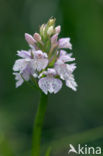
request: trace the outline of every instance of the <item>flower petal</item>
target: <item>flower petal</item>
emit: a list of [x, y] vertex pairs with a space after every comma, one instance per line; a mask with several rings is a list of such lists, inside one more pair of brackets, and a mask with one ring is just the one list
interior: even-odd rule
[[31, 58], [31, 51], [20, 50], [22, 51], [17, 51], [17, 55], [23, 58]]
[[65, 48], [72, 49], [72, 44], [70, 42], [70, 38], [63, 38], [59, 39], [58, 43], [59, 41], [59, 47], [57, 48]]
[[47, 94], [48, 92], [53, 93], [57, 93], [62, 87], [62, 81], [58, 79], [51, 77], [43, 77], [45, 78], [41, 78], [38, 83], [40, 88], [41, 88], [44, 93]]
[[21, 73], [22, 76], [25, 81], [29, 81], [31, 73], [32, 74], [34, 74], [34, 72], [33, 68], [32, 68], [30, 63], [28, 63], [25, 68]]
[[46, 58], [48, 58], [47, 54], [41, 51], [42, 50], [36, 50], [38, 51], [33, 51], [34, 57], [35, 58], [31, 60], [32, 65], [35, 70], [40, 71], [41, 71], [41, 70], [46, 68], [48, 64], [48, 59]]
[[49, 83], [47, 77], [45, 78], [41, 78], [38, 83], [40, 88], [41, 88], [42, 91], [46, 94], [48, 94]]
[[13, 73], [15, 76], [15, 80], [17, 80], [16, 84], [16, 88], [17, 88], [22, 85], [22, 84], [24, 81], [21, 76], [20, 73]]
[[59, 60], [63, 61], [65, 63], [66, 62], [70, 62], [75, 60], [76, 59], [71, 57], [72, 55], [72, 53], [69, 53], [69, 55], [66, 51], [62, 50], [60, 51], [60, 55], [58, 59]]
[[68, 80], [66, 80], [66, 86], [70, 88], [75, 91], [77, 90], [76, 86], [77, 88], [77, 83], [76, 83], [73, 75], [71, 75], [73, 74], [69, 75]]
[[47, 58], [48, 57], [46, 53], [41, 51], [42, 50], [36, 50], [38, 51], [33, 51], [34, 57], [38, 58], [36, 59]]
[[52, 86], [55, 94], [56, 93], [62, 88], [62, 81], [56, 78], [54, 79], [52, 79]]
[[48, 68], [47, 71], [45, 71], [41, 72], [38, 78], [40, 78], [44, 75], [48, 76], [52, 76], [52, 77], [57, 75], [56, 70], [53, 68]]
[[57, 64], [55, 65], [55, 69], [57, 73], [60, 77], [61, 79], [66, 80], [67, 80], [70, 74], [74, 71], [76, 67], [75, 64], [69, 64], [71, 65], [62, 63], [61, 64]]
[[35, 70], [40, 71], [41, 71], [41, 70], [46, 68], [48, 64], [48, 59], [44, 59], [46, 58], [42, 59], [35, 59], [31, 60], [32, 65]]
[[25, 67], [27, 65], [27, 61], [26, 63], [25, 59], [19, 59], [17, 60], [16, 60], [14, 65], [13, 68], [14, 71], [22, 71]]

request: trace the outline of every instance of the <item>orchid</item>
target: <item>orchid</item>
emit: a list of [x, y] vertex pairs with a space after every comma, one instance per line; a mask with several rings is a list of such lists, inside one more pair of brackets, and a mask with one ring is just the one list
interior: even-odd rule
[[[34, 35], [33, 36], [27, 33], [25, 33], [25, 38], [27, 42], [29, 45], [30, 49], [26, 51], [26, 50], [17, 51], [17, 55], [21, 58], [17, 60], [16, 59], [13, 69], [16, 81], [16, 87], [19, 87], [25, 81], [30, 81], [32, 77], [34, 79], [36, 84], [45, 94], [52, 93], [56, 94], [62, 87], [62, 83], [63, 79], [66, 83], [66, 86], [76, 91], [77, 85], [75, 81], [73, 73], [76, 68], [76, 64], [72, 63], [75, 59], [76, 58], [72, 58], [72, 54], [63, 49], [67, 49], [71, 50], [72, 49], [72, 45], [69, 37], [65, 38], [62, 38], [58, 39], [61, 30], [61, 26], [59, 26], [55, 27], [55, 19], [50, 19], [47, 24], [43, 24], [40, 28], [40, 32], [38, 33], [34, 33]], [[55, 74], [49, 74], [49, 72], [55, 70]], [[40, 74], [41, 75], [43, 76], [41, 78]], [[50, 81], [51, 83], [48, 82]]]
[[[41, 25], [39, 33], [37, 33], [37, 32], [32, 35], [25, 33], [25, 39], [29, 45], [29, 49], [27, 50], [23, 50], [17, 51], [17, 55], [20, 58], [16, 60], [13, 67], [13, 75], [15, 75], [16, 84], [16, 88], [17, 87], [21, 86], [24, 82], [32, 82], [39, 90], [41, 94], [40, 101], [34, 124], [33, 134], [32, 151], [32, 156], [40, 156], [40, 151], [41, 135], [43, 124], [45, 114], [47, 106], [48, 97], [48, 93], [52, 94], [52, 93], [56, 94], [60, 91], [63, 85], [63, 81], [65, 82], [66, 86], [70, 88], [75, 91], [77, 90], [77, 84], [74, 78], [74, 77], [73, 73], [76, 68], [76, 64], [72, 62], [76, 59], [72, 57], [72, 53], [68, 53], [67, 50], [72, 50], [72, 45], [69, 37], [59, 39], [59, 35], [61, 31], [61, 27], [60, 25], [55, 27], [55, 20], [56, 19], [52, 18], [46, 23], [48, 24], [43, 24]], [[49, 150], [49, 154], [48, 154], [48, 149], [46, 155], [48, 155], [49, 156], [50, 152]]]

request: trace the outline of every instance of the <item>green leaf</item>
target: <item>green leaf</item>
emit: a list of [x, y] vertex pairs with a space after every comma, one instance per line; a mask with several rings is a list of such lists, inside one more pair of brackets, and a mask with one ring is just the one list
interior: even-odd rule
[[50, 156], [52, 148], [50, 147], [52, 146], [49, 146], [46, 152], [46, 155], [44, 156]]
[[13, 150], [10, 143], [9, 142], [6, 137], [2, 134], [0, 134], [0, 156], [14, 156]]

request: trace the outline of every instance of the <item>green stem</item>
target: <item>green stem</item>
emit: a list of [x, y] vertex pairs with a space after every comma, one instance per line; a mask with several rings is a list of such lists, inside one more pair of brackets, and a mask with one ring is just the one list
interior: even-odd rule
[[41, 135], [43, 124], [44, 119], [47, 106], [48, 100], [48, 96], [46, 95], [42, 92], [41, 93], [40, 102], [38, 108], [34, 124], [33, 135], [32, 151], [32, 156], [40, 156], [40, 149]]

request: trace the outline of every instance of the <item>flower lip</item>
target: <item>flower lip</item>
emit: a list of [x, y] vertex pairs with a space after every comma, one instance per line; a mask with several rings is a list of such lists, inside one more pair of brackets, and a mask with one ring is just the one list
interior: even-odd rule
[[48, 94], [48, 92], [56, 94], [62, 87], [62, 81], [58, 79], [53, 77], [47, 76], [48, 77], [44, 77], [40, 79], [38, 83], [39, 85], [39, 86], [45, 94]]

